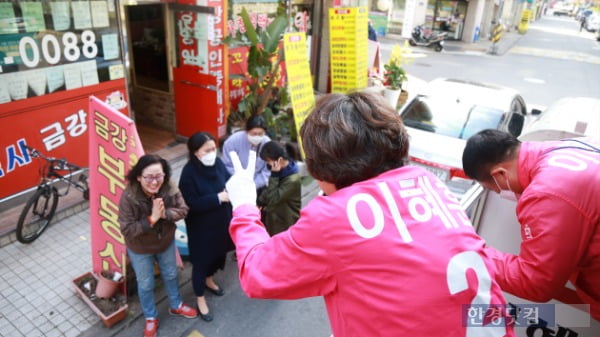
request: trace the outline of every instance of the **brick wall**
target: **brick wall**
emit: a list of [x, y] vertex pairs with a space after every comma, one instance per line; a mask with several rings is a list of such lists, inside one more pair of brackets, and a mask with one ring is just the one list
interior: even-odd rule
[[147, 123], [169, 131], [175, 132], [176, 129], [174, 107], [174, 103], [172, 94], [138, 87], [133, 87], [130, 92], [131, 98], [131, 106], [134, 113], [134, 117], [137, 122]]

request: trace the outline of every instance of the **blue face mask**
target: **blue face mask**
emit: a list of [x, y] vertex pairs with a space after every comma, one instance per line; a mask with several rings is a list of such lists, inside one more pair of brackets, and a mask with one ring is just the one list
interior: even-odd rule
[[501, 198], [513, 201], [517, 201], [519, 199], [518, 198], [517, 194], [513, 192], [508, 181], [508, 178], [506, 179], [506, 183], [509, 189], [510, 190], [502, 190], [496, 180], [492, 175], [492, 177], [497, 186], [499, 190], [499, 195]]

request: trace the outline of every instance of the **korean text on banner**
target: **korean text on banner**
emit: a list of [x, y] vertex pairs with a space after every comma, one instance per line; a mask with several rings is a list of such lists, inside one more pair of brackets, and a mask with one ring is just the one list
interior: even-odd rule
[[[284, 48], [288, 78], [288, 89], [290, 94], [296, 129], [299, 131], [301, 126], [311, 110], [314, 106], [315, 100], [309, 65], [306, 43], [306, 37], [304, 32], [284, 34]], [[301, 146], [302, 142], [298, 134], [298, 142]], [[304, 153], [301, 147], [302, 156], [304, 157]]]
[[88, 125], [89, 135], [89, 157], [90, 213], [92, 257], [93, 272], [98, 273], [103, 270], [118, 271], [125, 276], [126, 264], [126, 253], [125, 242], [118, 221], [118, 206], [121, 195], [126, 185], [126, 175], [130, 169], [144, 153], [134, 122], [130, 118], [94, 97], [90, 96]]
[[331, 80], [331, 92], [344, 93], [358, 89], [366, 88], [368, 81], [368, 11], [366, 7], [357, 7], [355, 8], [329, 8], [330, 48]]

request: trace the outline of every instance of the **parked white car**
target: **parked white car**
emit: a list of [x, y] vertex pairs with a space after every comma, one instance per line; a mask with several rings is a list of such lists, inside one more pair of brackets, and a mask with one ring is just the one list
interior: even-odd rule
[[573, 14], [573, 6], [574, 5], [563, 2], [556, 2], [551, 9], [553, 15], [556, 16], [569, 16]]
[[462, 169], [462, 153], [467, 139], [478, 131], [489, 128], [504, 130], [517, 136], [521, 134], [527, 112], [525, 101], [515, 89], [484, 83], [472, 82], [454, 79], [436, 79], [428, 83], [423, 93], [417, 95], [404, 105], [400, 111], [401, 116], [411, 138], [409, 153], [412, 164], [419, 165], [433, 172], [448, 185], [449, 189], [456, 194], [459, 199], [473, 185], [473, 181], [467, 177]]
[[555, 102], [546, 109], [534, 120], [527, 127], [527, 128], [520, 137], [521, 140], [548, 140], [587, 136], [599, 137], [600, 133], [600, 99], [588, 97], [564, 97]]
[[600, 28], [600, 14], [596, 13], [593, 14], [587, 17], [584, 28], [588, 31], [593, 32], [597, 32]]

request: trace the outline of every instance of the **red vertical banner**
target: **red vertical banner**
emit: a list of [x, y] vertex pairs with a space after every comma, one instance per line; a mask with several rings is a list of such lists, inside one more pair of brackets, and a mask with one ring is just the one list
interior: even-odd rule
[[95, 273], [105, 270], [116, 271], [125, 275], [126, 265], [126, 253], [125, 242], [118, 221], [118, 208], [120, 197], [127, 183], [125, 178], [130, 169], [144, 153], [134, 122], [127, 116], [91, 95], [89, 103], [88, 127], [89, 133], [89, 175], [90, 197], [89, 202], [90, 210], [90, 229], [92, 253], [92, 266]]
[[[228, 66], [226, 62], [226, 47], [222, 43], [226, 30], [225, 14], [227, 10], [226, 2], [222, 0], [208, 0], [203, 2], [192, 0], [178, 0], [179, 4], [189, 5], [176, 10], [176, 37], [178, 46], [177, 65], [173, 70], [174, 82], [175, 105], [177, 117], [177, 133], [188, 136], [199, 130], [207, 131], [219, 138], [226, 137], [226, 114], [228, 103], [228, 84], [226, 80], [228, 76]], [[202, 113], [199, 113], [198, 101], [202, 101]], [[206, 7], [212, 8], [212, 14], [206, 14]], [[193, 6], [204, 9], [196, 11]]]
[[214, 15], [209, 15], [208, 26], [208, 70], [209, 74], [215, 77], [216, 81], [217, 105], [217, 127], [218, 125], [217, 140], [226, 136], [226, 118], [228, 90], [228, 85], [226, 85], [227, 65], [224, 58], [226, 53], [225, 46], [222, 41], [227, 31], [225, 16], [227, 10], [225, 0], [208, 0], [208, 6], [214, 8]]
[[[237, 77], [228, 79], [229, 91], [229, 111], [235, 111], [238, 107], [239, 102], [245, 97], [248, 92], [248, 82], [252, 79], [248, 71], [248, 64], [249, 48], [245, 46], [238, 46], [240, 47], [228, 48], [228, 71], [230, 75], [241, 75], [245, 77], [245, 79]], [[279, 65], [278, 77], [276, 79], [276, 87], [283, 87], [287, 85], [287, 79], [286, 60], [282, 60]], [[278, 48], [283, 48], [283, 44], [281, 42]]]
[[178, 18], [177, 22], [178, 30], [179, 60], [178, 64], [182, 66], [190, 66], [195, 68], [198, 72], [205, 73], [207, 72], [206, 57], [204, 54], [204, 49], [201, 45], [201, 39], [197, 33], [201, 28], [207, 28], [205, 27], [201, 27], [203, 24], [199, 17], [200, 14], [190, 11], [180, 11], [178, 14]]
[[[249, 50], [247, 47], [242, 46], [228, 49], [229, 58], [228, 56], [229, 73], [232, 74], [245, 76], [247, 78], [251, 77], [247, 73], [247, 61]], [[248, 91], [248, 82], [241, 78], [229, 78], [229, 102], [231, 111], [235, 111], [237, 108], [239, 103]]]

